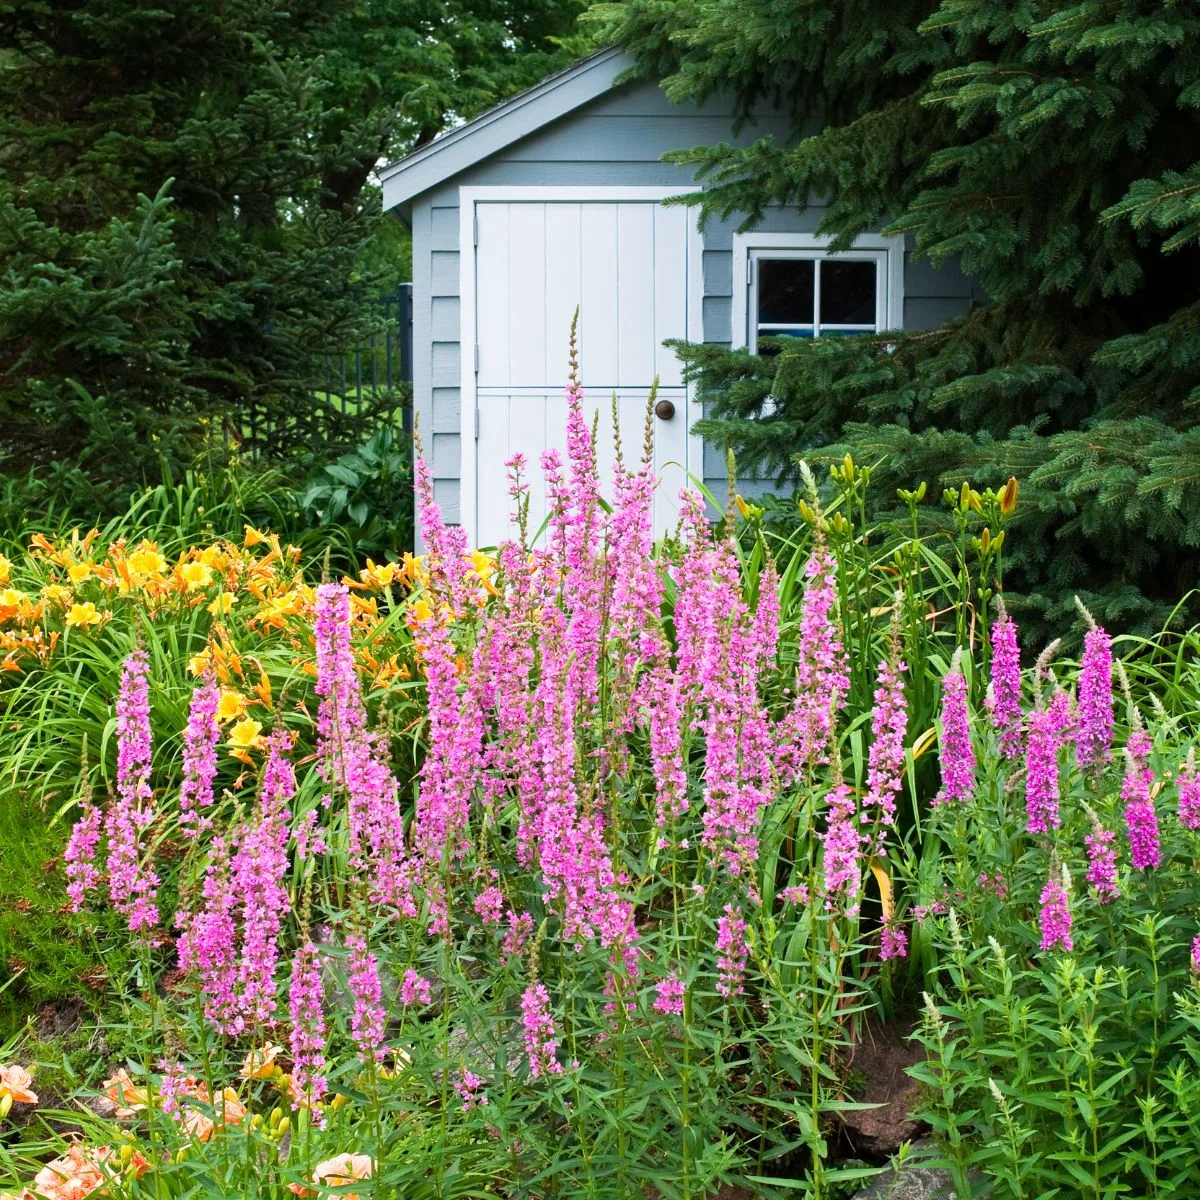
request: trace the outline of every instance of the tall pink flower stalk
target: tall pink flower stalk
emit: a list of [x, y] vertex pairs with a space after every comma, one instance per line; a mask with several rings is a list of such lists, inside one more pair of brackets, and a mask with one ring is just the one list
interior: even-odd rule
[[152, 744], [149, 696], [149, 664], [145, 651], [139, 646], [125, 659], [116, 706], [117, 774], [117, 794], [104, 822], [108, 848], [107, 870], [110, 900], [117, 911], [127, 918], [131, 933], [145, 932], [157, 925], [159, 916], [156, 900], [159, 880], [150, 863], [141, 838], [154, 819], [153, 794], [150, 784]]
[[1060, 826], [1060, 798], [1059, 753], [1061, 742], [1061, 719], [1052, 704], [1036, 709], [1029, 715], [1025, 781], [1027, 828], [1029, 833], [1044, 834]]
[[1041, 894], [1040, 903], [1039, 925], [1041, 936], [1040, 946], [1043, 951], [1059, 949], [1069, 951], [1073, 950], [1072, 929], [1072, 918], [1069, 893], [1070, 877], [1065, 866], [1052, 861], [1048, 878]]
[[859, 830], [857, 802], [852, 788], [844, 782], [838, 782], [827, 797], [829, 810], [826, 831], [823, 838], [823, 885], [826, 909], [844, 906], [848, 916], [858, 912], [863, 838]]
[[824, 542], [818, 542], [805, 568], [807, 583], [801, 610], [793, 707], [781, 725], [779, 751], [781, 781], [795, 782], [807, 766], [828, 762], [835, 721], [849, 690], [848, 666], [837, 617], [836, 563]]
[[293, 1073], [296, 1089], [310, 1105], [318, 1105], [327, 1091], [326, 1069], [326, 1026], [320, 956], [309, 938], [298, 949], [294, 957], [289, 988], [289, 1010], [291, 1023], [289, 1042], [293, 1063]]
[[1200, 829], [1200, 778], [1197, 774], [1194, 750], [1191, 750], [1179, 770], [1177, 778], [1178, 800], [1178, 821], [1183, 828], [1195, 831]]
[[183, 777], [179, 797], [179, 820], [184, 837], [195, 838], [200, 830], [211, 826], [207, 811], [214, 803], [214, 783], [218, 769], [218, 751], [220, 732], [217, 716], [221, 688], [214, 677], [206, 676], [192, 693], [187, 724], [183, 734], [184, 747], [182, 769]]
[[219, 1033], [239, 1035], [244, 1030], [244, 1019], [236, 995], [237, 973], [237, 940], [236, 902], [230, 876], [230, 858], [225, 838], [217, 835], [209, 845], [209, 858], [202, 889], [202, 905], [194, 912], [182, 911], [175, 920], [181, 931], [177, 944], [179, 967], [185, 971], [194, 971], [199, 975], [205, 1016]]
[[1091, 627], [1086, 635], [1078, 688], [1078, 724], [1076, 734], [1076, 758], [1081, 769], [1097, 768], [1110, 759], [1114, 725], [1114, 711], [1112, 677], [1113, 662], [1111, 640], [1103, 628], [1096, 625], [1084, 611]]
[[351, 1037], [363, 1062], [383, 1061], [383, 1042], [386, 1019], [386, 1013], [382, 1003], [382, 992], [377, 958], [369, 952], [366, 940], [361, 934], [355, 933], [346, 937], [345, 943], [348, 954], [348, 986], [355, 1003], [351, 1017]]
[[864, 820], [869, 829], [869, 852], [876, 856], [884, 854], [887, 833], [895, 823], [896, 801], [903, 783], [906, 762], [904, 743], [908, 720], [904, 681], [905, 664], [899, 657], [899, 646], [893, 639], [893, 655], [880, 664], [872, 714], [872, 741], [868, 762], [867, 792], [863, 802]]
[[1126, 746], [1126, 768], [1121, 795], [1125, 805], [1125, 818], [1130, 847], [1130, 862], [1136, 870], [1154, 869], [1161, 865], [1161, 852], [1158, 822], [1152, 791], [1154, 776], [1148, 762], [1152, 746], [1150, 738], [1137, 719]]
[[397, 795], [398, 785], [386, 761], [386, 752], [368, 726], [361, 686], [351, 646], [351, 621], [348, 589], [342, 584], [326, 583], [317, 588], [314, 617], [317, 669], [316, 691], [320, 701], [317, 720], [318, 752], [326, 784], [345, 795], [349, 836], [350, 867], [366, 879], [374, 897], [413, 917], [417, 912], [411, 895], [412, 873], [403, 842], [403, 826]]
[[63, 855], [68, 882], [67, 893], [72, 910], [78, 912], [83, 908], [89, 894], [95, 891], [100, 885], [101, 875], [95, 864], [98, 859], [103, 823], [103, 813], [89, 798], [85, 798], [82, 804], [82, 812], [72, 829]]
[[563, 1073], [563, 1065], [557, 1060], [558, 1037], [550, 1007], [549, 993], [544, 984], [535, 981], [526, 988], [522, 998], [522, 1019], [526, 1052], [531, 1077], [536, 1080], [544, 1075]]
[[943, 787], [935, 802], [961, 802], [973, 796], [976, 759], [971, 739], [967, 699], [967, 683], [961, 667], [961, 651], [956, 651], [950, 670], [943, 679], [941, 723], [942, 727], [941, 765]]
[[275, 731], [268, 740], [268, 753], [263, 775], [257, 820], [241, 829], [238, 847], [231, 863], [231, 882], [236, 904], [240, 910], [242, 922], [241, 950], [238, 971], [238, 1005], [245, 1028], [265, 1027], [274, 1021], [277, 1002], [276, 968], [280, 957], [279, 934], [292, 908], [286, 882], [289, 864], [287, 852], [292, 804], [297, 788], [293, 767], [287, 757], [292, 738], [283, 731]]
[[1000, 753], [1008, 760], [1019, 758], [1022, 747], [1022, 720], [1020, 658], [1016, 625], [1008, 613], [1001, 598], [999, 602], [999, 615], [992, 628], [992, 658], [990, 688], [986, 704], [999, 740]]
[[1106, 904], [1118, 897], [1119, 892], [1115, 845], [1116, 835], [1104, 826], [1093, 816], [1091, 833], [1084, 838], [1088, 860], [1087, 883], [1092, 889], [1099, 903]]
[[718, 973], [716, 991], [727, 999], [743, 993], [746, 967], [749, 951], [747, 940], [747, 928], [740, 909], [727, 902], [722, 916], [718, 920], [716, 944]]

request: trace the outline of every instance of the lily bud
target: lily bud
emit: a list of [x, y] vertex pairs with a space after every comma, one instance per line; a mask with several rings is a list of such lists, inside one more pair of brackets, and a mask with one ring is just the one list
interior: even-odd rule
[[1011, 514], [1015, 509], [1018, 497], [1018, 482], [1015, 476], [1011, 476], [1001, 493], [1000, 508], [1001, 513], [1006, 516]]

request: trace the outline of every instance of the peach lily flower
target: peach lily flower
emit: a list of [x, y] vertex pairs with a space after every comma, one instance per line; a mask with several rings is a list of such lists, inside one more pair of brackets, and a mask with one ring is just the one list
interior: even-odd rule
[[[369, 1155], [344, 1153], [319, 1164], [313, 1170], [313, 1183], [326, 1187], [342, 1187], [357, 1181], [370, 1179], [373, 1175], [374, 1163]], [[288, 1188], [295, 1194], [302, 1197], [311, 1197], [319, 1194], [301, 1184], [292, 1183]], [[341, 1200], [361, 1200], [358, 1192], [341, 1195]]]
[[13, 1103], [38, 1104], [38, 1095], [31, 1089], [32, 1073], [26, 1068], [19, 1065], [0, 1066], [0, 1099], [10, 1096]]

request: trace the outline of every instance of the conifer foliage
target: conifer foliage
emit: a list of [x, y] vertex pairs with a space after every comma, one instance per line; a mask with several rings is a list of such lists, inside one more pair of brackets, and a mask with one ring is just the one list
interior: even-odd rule
[[1200, 9], [1184, 0], [818, 0], [782, 6], [775, 0], [635, 0], [603, 9], [613, 33], [677, 101], [731, 95], [743, 117], [772, 102], [791, 116], [793, 138], [685, 149], [672, 157], [696, 168], [708, 188], [698, 199], [706, 213], [757, 218], [770, 206], [823, 206], [821, 230], [846, 242], [877, 228], [907, 235], [910, 253], [938, 264], [957, 260], [989, 299], [937, 330], [790, 343], [773, 359], [702, 345], [684, 350], [713, 405], [704, 432], [729, 441], [743, 462], [785, 479], [798, 452], [839, 459], [848, 448], [898, 486], [931, 475], [947, 486], [1016, 474], [1023, 484], [1008, 573], [1017, 606], [1062, 618], [1077, 593], [1110, 625], [1154, 627], [1195, 582], [1194, 555], [1200, 531]]
[[229, 0], [166, 0], [150, 5], [118, 0], [14, 0], [0, 6], [0, 447], [20, 465], [74, 456], [94, 469], [128, 473], [138, 454], [156, 455], [203, 433], [194, 419], [256, 408], [260, 414], [312, 410], [315, 390], [327, 383], [323, 355], [342, 353], [375, 318], [374, 287], [362, 269], [382, 215], [369, 178], [374, 167], [533, 81], [570, 56], [555, 39], [570, 32], [580, 0]]

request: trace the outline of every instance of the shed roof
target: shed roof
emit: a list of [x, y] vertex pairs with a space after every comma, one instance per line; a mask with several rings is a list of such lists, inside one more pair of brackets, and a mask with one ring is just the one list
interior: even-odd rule
[[633, 57], [616, 47], [607, 48], [545, 79], [460, 126], [447, 131], [423, 147], [382, 168], [383, 209], [407, 208], [412, 199], [504, 148], [606, 93], [623, 72], [634, 65]]

